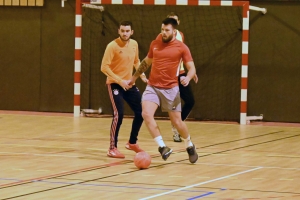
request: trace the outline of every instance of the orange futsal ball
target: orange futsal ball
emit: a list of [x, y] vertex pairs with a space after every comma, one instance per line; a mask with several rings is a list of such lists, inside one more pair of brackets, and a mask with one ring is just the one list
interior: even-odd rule
[[151, 163], [151, 157], [147, 152], [143, 151], [142, 152], [138, 152], [135, 156], [134, 158], [134, 162], [135, 166], [139, 169], [145, 169], [149, 167]]

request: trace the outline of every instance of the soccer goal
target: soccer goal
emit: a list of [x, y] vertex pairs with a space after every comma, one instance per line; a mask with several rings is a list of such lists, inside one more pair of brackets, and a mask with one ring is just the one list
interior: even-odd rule
[[[110, 102], [105, 84], [106, 76], [100, 72], [101, 61], [107, 44], [118, 36], [117, 31], [120, 20], [129, 20], [133, 22], [134, 35], [131, 37], [139, 42], [140, 60], [146, 56], [150, 43], [160, 32], [161, 21], [171, 12], [175, 12], [179, 15], [180, 23], [179, 30], [185, 34], [185, 42], [189, 47], [193, 56], [199, 79], [198, 84], [191, 82], [196, 102], [192, 112], [189, 117], [198, 120], [231, 121], [236, 121], [242, 124], [247, 124], [247, 102], [249, 23], [249, 9], [251, 9], [265, 13], [266, 9], [250, 6], [248, 1], [195, 0], [98, 0], [77, 0], [76, 7], [75, 52], [74, 105], [74, 116], [80, 116], [81, 108], [97, 110], [100, 106], [103, 113], [110, 114]], [[136, 82], [142, 92], [145, 87], [142, 82]], [[165, 113], [160, 113], [158, 108], [158, 117], [163, 117]], [[123, 113], [130, 116], [130, 113]]]

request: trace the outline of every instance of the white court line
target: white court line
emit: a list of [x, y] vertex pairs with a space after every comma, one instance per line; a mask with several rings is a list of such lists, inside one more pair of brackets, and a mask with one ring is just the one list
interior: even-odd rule
[[140, 199], [141, 200], [145, 200], [150, 199], [161, 196], [165, 195], [179, 191], [183, 190], [197, 186], [202, 185], [204, 184], [213, 182], [224, 179], [235, 176], [246, 173], [261, 169], [264, 167], [258, 167], [256, 168], [244, 171], [229, 175], [214, 179], [207, 181], [192, 185], [177, 189], [166, 192], [151, 196]]

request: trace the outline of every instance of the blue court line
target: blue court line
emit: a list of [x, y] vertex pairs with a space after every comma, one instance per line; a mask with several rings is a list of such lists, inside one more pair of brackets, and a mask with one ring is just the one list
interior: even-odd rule
[[[173, 189], [157, 188], [146, 187], [130, 186], [121, 186], [106, 184], [98, 184], [86, 183], [68, 182], [55, 181], [39, 180], [32, 180], [32, 182], [40, 182], [53, 184], [64, 185], [70, 185], [87, 186], [104, 187], [122, 188], [128, 188], [137, 189], [135, 188], [141, 189], [156, 190], [169, 191]], [[0, 180], [8, 180], [19, 181], [23, 181], [19, 179], [7, 178], [0, 178]], [[190, 192], [197, 192], [197, 193], [201, 192], [205, 192], [207, 191], [191, 190], [183, 190], [181, 191]]]
[[[207, 196], [217, 193], [215, 192], [208, 192], [199, 196], [197, 196], [187, 199], [188, 200], [192, 200], [201, 198]], [[228, 190], [225, 188], [220, 188], [221, 191]]]
[[20, 179], [6, 178], [0, 178], [0, 180], [9, 180], [18, 181], [22, 181]]
[[207, 193], [197, 196], [190, 198], [186, 199], [188, 200], [192, 200], [201, 198], [207, 196], [214, 194], [216, 193], [214, 192], [207, 192]]

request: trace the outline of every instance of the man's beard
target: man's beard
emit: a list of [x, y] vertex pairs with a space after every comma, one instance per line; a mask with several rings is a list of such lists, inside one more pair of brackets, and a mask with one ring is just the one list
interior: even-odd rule
[[165, 43], [166, 43], [170, 42], [173, 38], [173, 35], [171, 35], [165, 39], [162, 37], [162, 41]]
[[129, 37], [126, 39], [123, 38], [125, 37], [120, 36], [121, 40], [125, 42], [129, 40], [131, 38]]

